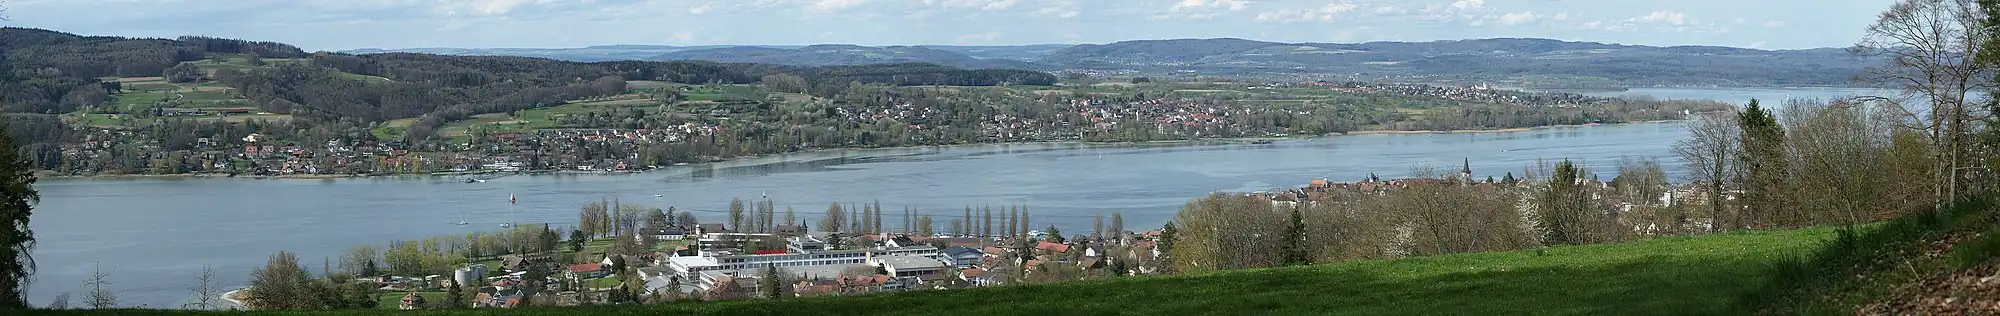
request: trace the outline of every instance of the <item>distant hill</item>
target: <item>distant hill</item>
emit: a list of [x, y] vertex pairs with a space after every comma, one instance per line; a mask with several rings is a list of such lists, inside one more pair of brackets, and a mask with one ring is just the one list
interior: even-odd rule
[[806, 46], [696, 46], [612, 45], [559, 49], [496, 48], [492, 49], [432, 48], [387, 50], [373, 49], [346, 51], [352, 53], [414, 52], [453, 55], [495, 55], [537, 57], [577, 61], [642, 60], [689, 60], [817, 66], [917, 62], [965, 68], [995, 68], [1085, 71], [1156, 75], [1196, 75], [1278, 80], [1345, 80], [1455, 84], [1462, 83], [1492, 83], [1519, 87], [1570, 88], [1672, 85], [1755, 86], [1851, 86], [1850, 78], [1872, 62], [1861, 61], [1840, 49], [1772, 50], [1708, 46], [1642, 46], [1525, 38], [1504, 38], [1424, 42], [1288, 43], [1229, 38], [1125, 41], [1105, 44], [1062, 45], [976, 46], [933, 45], [905, 46], [816, 45]]
[[631, 45], [602, 45], [579, 48], [427, 48], [381, 49], [372, 48], [341, 51], [350, 54], [413, 53], [466, 56], [506, 56], [531, 57], [584, 62], [607, 61], [642, 60], [662, 54], [681, 51], [730, 47], [721, 45], [701, 46]]
[[1074, 46], [1066, 44], [1043, 44], [1041, 45], [1006, 46], [965, 46], [943, 45], [921, 45], [922, 47], [955, 52], [982, 59], [1001, 59], [1025, 61], [1035, 61], [1045, 58], [1057, 51]]
[[1036, 69], [1042, 67], [1026, 61], [1003, 59], [980, 59], [955, 51], [918, 46], [889, 46], [877, 47], [853, 45], [813, 45], [793, 48], [746, 46], [676, 51], [651, 57], [650, 60], [696, 60], [738, 63], [760, 63], [811, 66], [827, 66], [895, 63], [929, 63], [971, 69], [985, 68]]
[[1216, 75], [1277, 74], [1338, 74], [1380, 80], [1401, 81], [1414, 78], [1439, 77], [1473, 81], [1556, 81], [1595, 82], [1623, 85], [1710, 85], [1733, 86], [1779, 85], [1847, 85], [1851, 76], [1868, 65], [1839, 49], [1771, 50], [1705, 46], [1655, 47], [1537, 39], [1507, 38], [1422, 42], [1316, 43], [1286, 43], [1220, 38], [1128, 41], [1097, 45], [1079, 45], [1057, 51], [1037, 62], [1060, 68], [1114, 70], [1188, 71]]

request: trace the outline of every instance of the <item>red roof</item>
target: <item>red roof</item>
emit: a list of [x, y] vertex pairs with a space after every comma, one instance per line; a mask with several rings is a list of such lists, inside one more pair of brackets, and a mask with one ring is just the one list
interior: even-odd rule
[[603, 267], [599, 264], [593, 263], [588, 263], [584, 264], [569, 265], [568, 270], [572, 272], [584, 273], [600, 271]]
[[1068, 251], [1070, 247], [1069, 245], [1044, 241], [1038, 243], [1036, 247], [1037, 249], [1046, 250], [1059, 253], [1064, 253]]
[[788, 254], [788, 250], [771, 249], [773, 250], [759, 250], [752, 253], [758, 255]]

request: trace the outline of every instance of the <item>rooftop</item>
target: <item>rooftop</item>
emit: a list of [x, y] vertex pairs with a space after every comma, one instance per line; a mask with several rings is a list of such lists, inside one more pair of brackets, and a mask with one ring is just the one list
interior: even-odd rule
[[872, 259], [884, 265], [898, 269], [914, 269], [937, 268], [944, 268], [946, 264], [937, 260], [924, 257], [914, 256], [879, 256]]

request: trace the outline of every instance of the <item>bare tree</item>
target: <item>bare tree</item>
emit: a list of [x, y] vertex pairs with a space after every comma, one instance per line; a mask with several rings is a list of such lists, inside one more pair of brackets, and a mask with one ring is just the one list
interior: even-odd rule
[[186, 304], [184, 307], [191, 309], [215, 309], [219, 307], [215, 302], [221, 295], [221, 287], [216, 283], [214, 270], [208, 266], [204, 266], [198, 278], [198, 283], [189, 289], [191, 293], [196, 296], [195, 300]]
[[1910, 127], [1924, 131], [1940, 150], [1934, 151], [1933, 189], [1941, 199], [1937, 203], [1956, 198], [1961, 189], [1958, 181], [1969, 150], [1971, 125], [1989, 116], [1977, 107], [1967, 107], [1965, 102], [1970, 92], [1990, 86], [1987, 77], [1996, 64], [1979, 61], [1981, 55], [1996, 54], [1986, 50], [1985, 43], [1991, 32], [1981, 24], [1987, 16], [1974, 0], [1902, 0], [1878, 16], [1876, 23], [1868, 27], [1864, 38], [1849, 50], [1856, 55], [1883, 59], [1884, 63], [1865, 72], [1859, 79], [1872, 83], [1896, 85], [1902, 93], [1897, 96], [1865, 96], [1860, 99], [1881, 105], [1903, 118], [1895, 121], [1915, 123]]
[[49, 304], [45, 306], [46, 309], [57, 310], [68, 309], [71, 300], [69, 292], [64, 292], [58, 294]]
[[[1690, 174], [1690, 180], [1702, 186], [1708, 206], [1712, 230], [1740, 227], [1740, 218], [1724, 216], [1736, 212], [1726, 212], [1724, 193], [1731, 184], [1736, 165], [1736, 156], [1739, 151], [1741, 133], [1734, 113], [1719, 112], [1702, 114], [1688, 123], [1689, 137], [1676, 143], [1674, 150], [1687, 164]], [[1733, 219], [1724, 223], [1725, 218]]]
[[84, 286], [87, 292], [86, 304], [95, 309], [103, 309], [116, 307], [117, 303], [117, 296], [106, 287], [110, 285], [109, 277], [110, 273], [102, 271], [100, 262], [93, 270], [91, 278], [85, 281]]

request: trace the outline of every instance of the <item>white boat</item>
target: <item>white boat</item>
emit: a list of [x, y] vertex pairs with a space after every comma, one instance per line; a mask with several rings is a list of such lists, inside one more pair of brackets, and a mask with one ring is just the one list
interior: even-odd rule
[[510, 223], [503, 223], [499, 225], [501, 226], [500, 227], [506, 228], [511, 227], [514, 225]]
[[655, 194], [654, 197], [663, 197], [663, 194]]
[[456, 222], [456, 225], [469, 225], [469, 222], [463, 221], [460, 221]]

